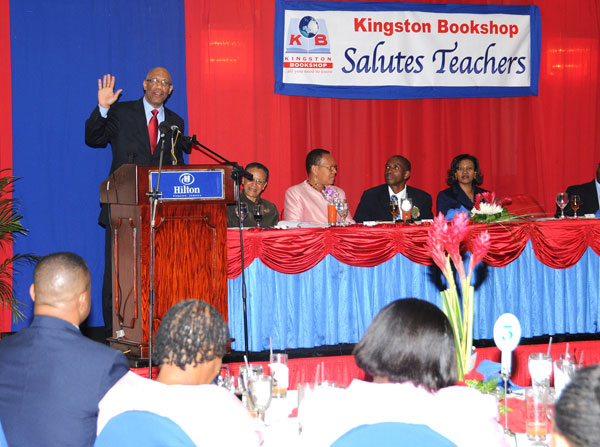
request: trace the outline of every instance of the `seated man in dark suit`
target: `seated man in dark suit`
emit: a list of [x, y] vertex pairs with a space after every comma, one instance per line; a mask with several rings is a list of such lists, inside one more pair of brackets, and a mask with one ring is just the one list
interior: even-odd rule
[[[596, 178], [584, 184], [569, 186], [566, 191], [569, 197], [569, 201], [564, 210], [564, 214], [568, 216], [573, 216], [574, 212], [571, 207], [570, 200], [573, 195], [579, 195], [581, 200], [581, 205], [577, 212], [578, 217], [587, 214], [595, 214], [599, 211], [600, 191], [600, 164], [599, 162], [596, 172]], [[561, 209], [557, 206], [555, 217], [559, 217], [561, 214]]]
[[[246, 203], [248, 210], [248, 215], [244, 218], [243, 223], [244, 227], [257, 227], [257, 222], [255, 218], [257, 207], [260, 206], [262, 214], [260, 226], [265, 227], [271, 227], [276, 225], [279, 221], [279, 214], [276, 205], [260, 197], [267, 185], [269, 177], [269, 172], [266, 166], [257, 162], [253, 162], [246, 166], [245, 171], [252, 176], [252, 181], [246, 177], [242, 178], [243, 189], [240, 193], [240, 198], [243, 203]], [[228, 227], [239, 227], [239, 219], [237, 213], [237, 203], [227, 205], [227, 223]]]
[[361, 223], [365, 221], [388, 221], [392, 220], [392, 216], [390, 212], [390, 200], [392, 195], [396, 195], [400, 199], [408, 197], [412, 199], [414, 206], [418, 207], [420, 214], [419, 219], [432, 219], [432, 199], [431, 195], [419, 189], [406, 185], [411, 173], [411, 164], [409, 160], [404, 157], [399, 155], [395, 155], [388, 160], [385, 167], [385, 178], [386, 184], [380, 185], [364, 191], [354, 217], [357, 222]]
[[88, 266], [82, 258], [72, 253], [65, 252], [48, 255], [40, 260], [34, 270], [34, 282], [29, 290], [34, 304], [34, 317], [32, 325], [0, 342], [0, 418], [9, 446], [93, 446], [95, 440], [98, 405], [104, 395], [129, 369], [126, 359], [122, 353], [84, 337], [77, 328], [88, 316], [91, 304], [90, 291], [91, 284]]

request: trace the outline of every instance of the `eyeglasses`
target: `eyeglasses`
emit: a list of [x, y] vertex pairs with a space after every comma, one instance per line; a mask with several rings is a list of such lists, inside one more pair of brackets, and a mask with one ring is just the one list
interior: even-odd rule
[[154, 85], [154, 86], [159, 85], [163, 87], [171, 86], [172, 84], [171, 82], [165, 79], [151, 78], [153, 79], [146, 79], [145, 81], [150, 83]]
[[248, 183], [254, 182], [260, 186], [262, 186], [266, 185], [267, 181], [265, 180], [258, 179], [255, 177], [254, 176], [253, 180], [249, 180]]
[[330, 170], [331, 171], [337, 171], [337, 165], [325, 166], [327, 165], [319, 165], [319, 167], [322, 167]]

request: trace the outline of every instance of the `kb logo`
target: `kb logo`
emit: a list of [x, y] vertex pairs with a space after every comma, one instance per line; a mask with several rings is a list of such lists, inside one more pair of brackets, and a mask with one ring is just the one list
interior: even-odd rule
[[288, 25], [288, 30], [286, 38], [286, 53], [330, 53], [330, 48], [329, 37], [326, 24], [324, 19], [316, 19], [310, 16], [306, 16], [300, 19], [296, 18], [291, 18]]

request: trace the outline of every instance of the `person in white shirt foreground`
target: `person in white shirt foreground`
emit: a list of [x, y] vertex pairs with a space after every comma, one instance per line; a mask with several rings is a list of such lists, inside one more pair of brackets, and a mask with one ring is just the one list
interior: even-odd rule
[[143, 378], [132, 372], [127, 373], [105, 396], [99, 404], [98, 435], [112, 417], [129, 410], [139, 410], [152, 412], [170, 419], [180, 426], [183, 430], [197, 445], [218, 446], [223, 447], [258, 446], [263, 441], [259, 427], [236, 396], [226, 389], [212, 384], [219, 371], [229, 336], [228, 328], [222, 317], [215, 308], [204, 302], [196, 300], [186, 300], [173, 305], [163, 317], [155, 338], [154, 356], [161, 368], [156, 381]]
[[578, 370], [572, 380], [562, 392], [559, 400], [555, 406], [552, 445], [558, 447], [597, 447], [600, 443], [600, 364]]
[[354, 379], [347, 389], [327, 389], [315, 392], [305, 397], [299, 408], [299, 421], [301, 425], [303, 444], [314, 446], [328, 446], [347, 431], [360, 425], [384, 422], [399, 422], [425, 425], [462, 447], [505, 447], [509, 445], [498, 422], [498, 408], [495, 397], [482, 394], [474, 389], [463, 386], [455, 386], [457, 381], [457, 367], [453, 333], [448, 319], [438, 307], [425, 301], [411, 298], [394, 301], [384, 307], [374, 319], [361, 340], [356, 346], [353, 353], [358, 366], [374, 378], [372, 383]]

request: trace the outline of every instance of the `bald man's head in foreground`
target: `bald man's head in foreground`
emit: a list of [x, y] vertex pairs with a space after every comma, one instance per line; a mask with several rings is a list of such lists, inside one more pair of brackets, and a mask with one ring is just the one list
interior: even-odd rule
[[31, 297], [34, 302], [34, 314], [51, 316], [71, 322], [77, 326], [86, 319], [89, 314], [91, 305], [91, 281], [89, 269], [84, 259], [74, 253], [66, 252], [60, 252], [45, 256], [39, 261], [34, 269], [34, 281], [30, 288]]

